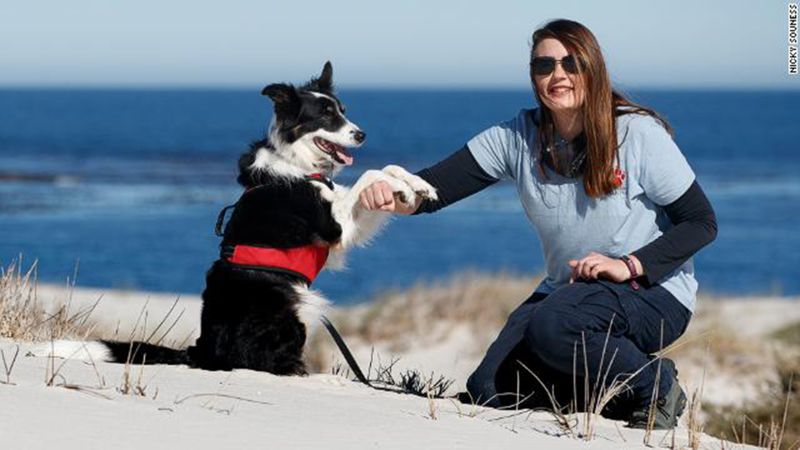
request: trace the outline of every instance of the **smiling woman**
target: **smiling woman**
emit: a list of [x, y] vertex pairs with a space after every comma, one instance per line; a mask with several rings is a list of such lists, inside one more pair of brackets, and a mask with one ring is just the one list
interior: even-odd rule
[[[678, 381], [672, 360], [655, 361], [654, 353], [675, 341], [685, 330], [694, 308], [697, 287], [691, 256], [716, 236], [716, 223], [713, 211], [695, 179], [695, 174], [673, 141], [669, 125], [654, 111], [633, 103], [613, 90], [598, 41], [586, 27], [571, 20], [554, 20], [533, 33], [529, 75], [539, 108], [521, 110], [515, 117], [479, 133], [460, 151], [418, 174], [438, 189], [439, 201], [424, 201], [407, 207], [394, 201], [388, 187], [378, 182], [361, 194], [363, 207], [405, 213], [434, 212], [507, 177], [515, 183], [525, 212], [540, 237], [547, 274], [532, 296], [510, 315], [507, 323], [466, 385], [471, 399], [494, 406], [515, 405], [522, 401], [527, 407], [549, 407], [548, 395], [554, 395], [559, 403], [627, 419], [632, 427], [673, 428], [687, 401]], [[620, 390], [619, 382], [626, 384], [622, 394], [610, 404], [585, 404], [579, 399], [600, 397], [600, 392], [583, 394], [575, 390], [582, 385]]]

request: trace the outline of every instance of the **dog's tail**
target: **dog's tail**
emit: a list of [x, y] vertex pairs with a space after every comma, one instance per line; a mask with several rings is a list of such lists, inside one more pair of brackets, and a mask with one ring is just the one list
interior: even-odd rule
[[187, 350], [178, 350], [162, 346], [137, 341], [129, 342], [101, 341], [109, 350], [115, 362], [138, 364], [190, 364], [190, 359]]
[[48, 343], [44, 343], [33, 348], [29, 351], [29, 355], [99, 362], [111, 362], [137, 364], [191, 364], [187, 350], [178, 350], [143, 342], [92, 341], [86, 342], [62, 340], [57, 340]]

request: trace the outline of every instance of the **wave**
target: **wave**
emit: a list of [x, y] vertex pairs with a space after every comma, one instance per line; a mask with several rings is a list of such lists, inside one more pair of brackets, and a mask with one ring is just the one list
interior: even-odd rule
[[94, 212], [136, 213], [146, 211], [162, 211], [166, 208], [179, 208], [200, 205], [216, 206], [233, 203], [241, 192], [236, 186], [196, 186], [161, 184], [79, 183], [68, 177], [55, 177], [44, 183], [13, 182], [0, 184], [0, 213], [10, 214], [67, 212], [84, 214]]
[[21, 172], [4, 171], [0, 173], [0, 182], [17, 182], [40, 183], [49, 183], [61, 185], [73, 185], [80, 182], [81, 178], [77, 176], [64, 174]]
[[726, 181], [718, 180], [702, 184], [710, 196], [718, 198], [731, 197], [742, 197], [785, 196], [795, 197], [800, 196], [800, 178], [781, 178], [783, 179], [765, 180], [748, 180]]

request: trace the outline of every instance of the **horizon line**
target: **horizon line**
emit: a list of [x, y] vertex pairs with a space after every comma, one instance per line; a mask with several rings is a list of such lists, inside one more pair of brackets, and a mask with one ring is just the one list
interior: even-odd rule
[[[33, 84], [17, 83], [0, 83], [0, 91], [19, 90], [85, 90], [89, 91], [118, 90], [143, 91], [148, 90], [157, 91], [161, 90], [190, 91], [250, 90], [263, 83], [248, 84], [244, 83], [205, 83], [189, 84], [167, 83], [77, 83], [63, 84], [37, 83]], [[336, 85], [336, 90], [355, 91], [465, 91], [471, 90], [509, 92], [530, 91], [530, 87], [525, 85], [485, 84], [448, 85], [438, 84], [353, 84]], [[800, 92], [800, 86], [780, 85], [717, 85], [709, 84], [681, 85], [641, 84], [637, 85], [622, 83], [613, 83], [613, 88], [623, 91], [708, 91], [731, 92], [788, 92], [795, 91]]]

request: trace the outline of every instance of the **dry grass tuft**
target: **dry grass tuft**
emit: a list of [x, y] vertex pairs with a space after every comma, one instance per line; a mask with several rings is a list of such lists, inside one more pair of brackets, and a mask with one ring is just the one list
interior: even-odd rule
[[8, 360], [4, 351], [5, 350], [0, 349], [0, 358], [3, 364], [3, 369], [5, 377], [5, 380], [0, 380], [0, 383], [10, 385], [15, 384], [11, 382], [11, 373], [12, 373], [18, 357], [20, 352], [20, 347], [17, 345], [13, 354]]
[[47, 310], [37, 299], [37, 262], [32, 264], [24, 271], [21, 257], [18, 262], [13, 262], [6, 267], [0, 269], [0, 336], [18, 341], [43, 341], [75, 337], [85, 338], [90, 335], [95, 325], [88, 320], [97, 303], [77, 311], [72, 311], [71, 305], [74, 282], [67, 281], [66, 290], [66, 299], [61, 303]]
[[688, 408], [688, 414], [686, 414], [688, 447], [694, 450], [699, 450], [701, 442], [701, 438], [704, 431], [704, 423], [700, 416], [701, 416], [703, 405], [703, 398], [707, 369], [704, 363], [701, 381], [699, 387], [694, 390], [689, 401]]
[[771, 333], [770, 337], [784, 344], [797, 347], [800, 347], [800, 322], [796, 322], [785, 326]]
[[32, 340], [36, 333], [34, 331], [45, 316], [44, 311], [36, 300], [36, 263], [32, 264], [30, 268], [23, 273], [21, 266], [13, 262], [6, 268], [2, 268], [0, 274], [0, 336], [17, 340]]
[[769, 383], [762, 393], [759, 400], [740, 407], [717, 407], [705, 405], [704, 409], [708, 416], [705, 425], [705, 431], [709, 434], [733, 440], [737, 442], [757, 445], [772, 450], [785, 449], [800, 450], [800, 356], [796, 348], [794, 352], [790, 351], [776, 359], [776, 380]]

